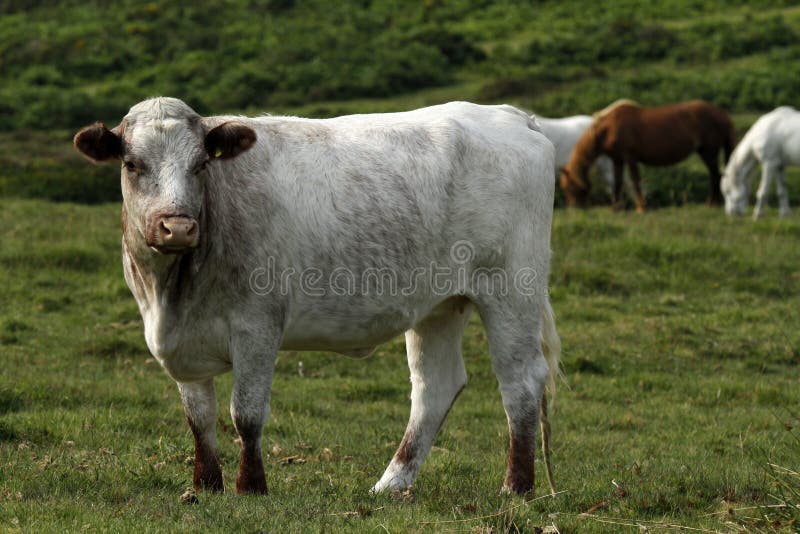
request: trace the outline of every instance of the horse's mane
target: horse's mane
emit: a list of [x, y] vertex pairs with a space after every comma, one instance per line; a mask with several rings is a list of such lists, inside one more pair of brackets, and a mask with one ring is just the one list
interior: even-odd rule
[[600, 110], [593, 113], [592, 116], [595, 120], [597, 120], [605, 116], [619, 106], [624, 105], [630, 105], [640, 107], [639, 103], [631, 99], [626, 98], [622, 98], [617, 100], [604, 108]]

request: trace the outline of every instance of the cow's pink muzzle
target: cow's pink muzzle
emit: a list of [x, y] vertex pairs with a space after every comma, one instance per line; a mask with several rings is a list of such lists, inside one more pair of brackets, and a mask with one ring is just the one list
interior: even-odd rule
[[162, 254], [180, 254], [198, 246], [199, 241], [199, 227], [197, 222], [194, 218], [185, 216], [156, 216], [151, 223], [147, 238], [147, 244]]

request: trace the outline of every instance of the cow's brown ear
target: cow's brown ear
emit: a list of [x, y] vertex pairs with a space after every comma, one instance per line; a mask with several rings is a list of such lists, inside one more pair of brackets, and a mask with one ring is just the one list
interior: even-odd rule
[[257, 138], [254, 130], [241, 122], [229, 121], [213, 128], [206, 135], [204, 144], [206, 151], [211, 158], [224, 159], [232, 158], [250, 149], [255, 143]]
[[80, 130], [74, 137], [73, 144], [78, 151], [93, 162], [99, 162], [106, 161], [113, 158], [120, 158], [122, 155], [122, 141], [120, 137], [109, 129], [101, 122], [97, 122]]

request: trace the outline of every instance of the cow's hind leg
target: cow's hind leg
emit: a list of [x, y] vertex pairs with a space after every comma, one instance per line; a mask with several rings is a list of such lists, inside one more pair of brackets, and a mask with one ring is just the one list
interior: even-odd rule
[[541, 324], [540, 314], [534, 304], [512, 306], [507, 301], [478, 305], [487, 334], [493, 369], [497, 377], [504, 407], [507, 415], [509, 431], [509, 449], [507, 467], [504, 483], [505, 490], [519, 494], [524, 494], [534, 489], [534, 454], [536, 443], [536, 432], [539, 421], [540, 404], [549, 374], [549, 368], [542, 349], [540, 340]]
[[195, 451], [193, 485], [198, 490], [223, 491], [223, 478], [216, 450], [216, 398], [213, 378], [203, 381], [178, 383], [186, 417], [193, 434], [195, 442]]
[[455, 399], [466, 383], [466, 376], [461, 349], [463, 331], [473, 306], [464, 298], [455, 298], [447, 301], [434, 310], [430, 315], [406, 333], [406, 346], [412, 386], [410, 418], [401, 444], [380, 480], [373, 487], [372, 492], [407, 488], [414, 482], [422, 463], [428, 454], [440, 428]]

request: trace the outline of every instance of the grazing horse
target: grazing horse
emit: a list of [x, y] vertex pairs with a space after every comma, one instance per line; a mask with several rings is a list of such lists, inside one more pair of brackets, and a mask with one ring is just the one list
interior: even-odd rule
[[709, 172], [710, 188], [707, 204], [717, 205], [722, 203], [718, 154], [722, 148], [727, 162], [735, 144], [735, 135], [732, 121], [724, 111], [707, 102], [696, 100], [662, 107], [645, 107], [623, 101], [604, 110], [589, 129], [582, 135], [561, 175], [560, 182], [570, 205], [586, 205], [590, 186], [586, 176], [588, 167], [600, 156], [605, 154], [613, 160], [615, 177], [613, 200], [615, 207], [619, 207], [623, 176], [623, 167], [627, 163], [636, 195], [637, 211], [642, 212], [646, 205], [641, 191], [638, 164], [662, 166], [678, 163], [695, 151], [700, 155]]
[[[541, 127], [543, 132], [555, 147], [555, 162], [556, 174], [565, 167], [576, 144], [583, 133], [590, 127], [594, 120], [593, 116], [581, 115], [559, 118], [546, 118], [535, 114], [536, 119]], [[600, 156], [595, 163], [596, 167], [602, 180], [610, 191], [614, 184], [613, 163], [607, 156]]]
[[769, 188], [773, 178], [777, 175], [777, 190], [781, 217], [787, 217], [790, 212], [785, 176], [785, 165], [800, 165], [800, 112], [790, 106], [782, 106], [760, 117], [745, 135], [733, 153], [722, 178], [721, 189], [725, 196], [725, 210], [728, 215], [743, 215], [747, 206], [749, 187], [748, 177], [756, 162], [761, 163], [762, 175], [753, 216], [756, 219], [762, 216]]

